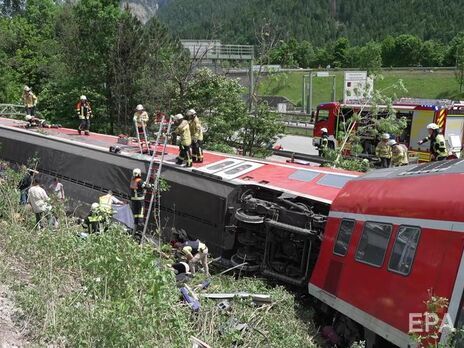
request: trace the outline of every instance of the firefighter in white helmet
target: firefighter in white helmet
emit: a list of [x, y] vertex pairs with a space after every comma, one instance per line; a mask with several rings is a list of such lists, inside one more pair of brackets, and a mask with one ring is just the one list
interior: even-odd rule
[[419, 141], [418, 144], [420, 145], [430, 140], [430, 152], [432, 156], [431, 159], [433, 161], [440, 161], [446, 159], [448, 155], [448, 151], [446, 146], [446, 142], [444, 136], [439, 132], [440, 130], [438, 125], [434, 123], [427, 124], [427, 129], [429, 133], [427, 137]]
[[384, 133], [383, 135], [382, 133], [381, 139], [378, 144], [375, 151], [376, 156], [380, 159], [380, 162], [381, 168], [386, 168], [390, 167], [391, 160], [392, 156], [392, 151], [391, 146], [388, 145], [388, 141], [390, 140], [390, 136], [388, 133]]
[[192, 167], [191, 147], [192, 141], [189, 124], [187, 120], [185, 120], [182, 114], [178, 114], [173, 117], [174, 125], [176, 126], [175, 133], [180, 136], [179, 153], [176, 164], [182, 165], [180, 164], [186, 163], [186, 167]]
[[149, 119], [148, 113], [145, 110], [142, 104], [138, 104], [135, 109], [135, 114], [134, 112], [133, 120], [136, 126], [139, 136], [142, 136], [141, 138], [145, 139], [144, 136], [145, 128], [147, 123]]
[[189, 109], [186, 114], [189, 122], [190, 131], [192, 139], [192, 156], [193, 162], [202, 163], [203, 161], [203, 152], [202, 148], [203, 140], [203, 131], [202, 127], [201, 122], [198, 117], [196, 111], [193, 109]]
[[29, 86], [24, 86], [23, 93], [22, 97], [26, 113], [27, 116], [31, 116], [33, 118], [35, 117], [36, 107], [38, 99], [34, 94]]
[[132, 173], [132, 177], [130, 182], [131, 200], [131, 204], [134, 220], [135, 230], [137, 230], [140, 225], [143, 221], [144, 215], [144, 203], [146, 190], [149, 186], [142, 178], [142, 174], [141, 169], [135, 168]]
[[319, 157], [324, 157], [324, 154], [328, 148], [329, 143], [328, 136], [328, 132], [327, 128], [321, 128], [322, 135], [321, 136], [320, 142], [318, 146]]
[[403, 166], [409, 164], [408, 155], [408, 151], [407, 147], [403, 144], [400, 144], [395, 141], [397, 140], [392, 139], [388, 141], [388, 145], [391, 146], [392, 152], [392, 156], [391, 163], [393, 167]]
[[76, 112], [80, 122], [78, 129], [78, 132], [80, 136], [83, 130], [85, 134], [85, 135], [89, 135], [90, 125], [90, 118], [92, 118], [93, 117], [91, 104], [90, 103], [85, 95], [82, 95], [79, 100], [75, 107]]

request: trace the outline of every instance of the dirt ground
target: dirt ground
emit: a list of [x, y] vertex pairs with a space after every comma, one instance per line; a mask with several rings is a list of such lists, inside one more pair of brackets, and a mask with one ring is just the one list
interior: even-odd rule
[[25, 347], [27, 343], [24, 337], [19, 328], [15, 325], [14, 320], [15, 314], [18, 312], [11, 297], [11, 293], [8, 288], [4, 285], [0, 283], [0, 348]]

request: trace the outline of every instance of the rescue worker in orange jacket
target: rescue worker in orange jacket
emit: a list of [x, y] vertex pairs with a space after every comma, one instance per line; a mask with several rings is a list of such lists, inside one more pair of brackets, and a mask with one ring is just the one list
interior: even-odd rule
[[202, 148], [203, 140], [203, 129], [200, 121], [194, 109], [189, 109], [186, 114], [188, 119], [192, 141], [192, 156], [193, 162], [199, 163], [203, 163], [203, 152]]
[[77, 103], [75, 107], [77, 115], [78, 116], [80, 120], [80, 124], [78, 128], [78, 132], [80, 136], [83, 130], [86, 134], [84, 135], [89, 135], [90, 125], [90, 118], [93, 117], [92, 110], [90, 103], [85, 95], [81, 95], [79, 102]]
[[176, 164], [180, 165], [185, 162], [187, 167], [191, 167], [192, 165], [191, 147], [192, 141], [189, 123], [184, 118], [182, 114], [178, 114], [174, 116], [174, 125], [176, 126], [175, 133], [180, 136], [179, 153]]
[[144, 182], [141, 176], [142, 174], [140, 168], [134, 168], [132, 177], [130, 185], [132, 209], [134, 220], [135, 230], [143, 222], [144, 214], [144, 204], [146, 189], [150, 185]]

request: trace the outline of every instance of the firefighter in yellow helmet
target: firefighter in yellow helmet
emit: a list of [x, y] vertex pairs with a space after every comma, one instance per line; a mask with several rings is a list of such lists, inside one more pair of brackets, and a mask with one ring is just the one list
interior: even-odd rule
[[380, 159], [380, 162], [381, 168], [386, 168], [390, 167], [391, 160], [392, 156], [392, 150], [390, 145], [388, 145], [388, 141], [390, 140], [390, 136], [387, 132], [381, 135], [381, 140], [378, 144], [375, 151], [376, 156]]
[[30, 87], [26, 86], [24, 86], [23, 93], [22, 97], [26, 113], [26, 115], [31, 117], [35, 117], [36, 107], [38, 99], [37, 98], [32, 91]]
[[408, 155], [408, 151], [407, 147], [403, 144], [399, 144], [393, 139], [392, 139], [388, 141], [388, 145], [391, 146], [392, 153], [392, 157], [391, 162], [392, 166], [395, 167], [407, 165], [409, 164]]
[[176, 164], [180, 165], [186, 162], [186, 167], [192, 167], [191, 147], [192, 141], [189, 124], [187, 120], [185, 120], [182, 114], [178, 114], [173, 117], [174, 121], [174, 125], [176, 126], [175, 134], [180, 135], [179, 153]]
[[203, 131], [201, 123], [194, 109], [190, 109], [186, 113], [189, 123], [192, 140], [192, 156], [193, 162], [202, 163], [203, 161], [203, 152], [202, 148], [203, 140]]
[[427, 127], [429, 134], [427, 137], [419, 141], [418, 144], [420, 145], [430, 140], [430, 152], [432, 156], [431, 161], [439, 161], [447, 159], [448, 155], [448, 152], [445, 139], [443, 135], [439, 133], [439, 126], [434, 123], [429, 123]]

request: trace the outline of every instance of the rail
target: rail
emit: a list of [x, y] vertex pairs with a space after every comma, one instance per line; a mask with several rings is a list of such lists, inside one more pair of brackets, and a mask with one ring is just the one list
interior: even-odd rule
[[190, 51], [190, 55], [192, 59], [228, 60], [254, 60], [254, 46], [250, 45], [242, 45], [222, 44], [217, 41], [207, 41], [203, 40], [197, 41], [182, 40], [182, 45]]
[[9, 104], [0, 104], [0, 116], [26, 116], [25, 112], [24, 107], [23, 105]]

